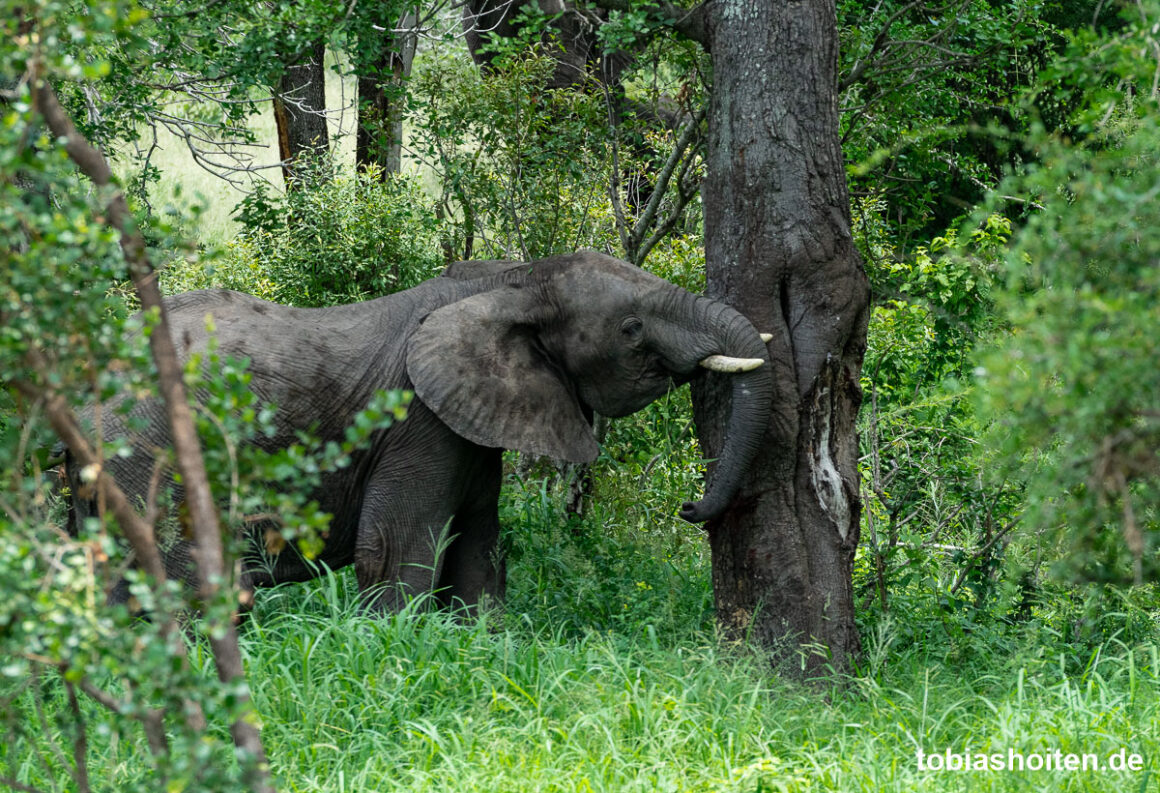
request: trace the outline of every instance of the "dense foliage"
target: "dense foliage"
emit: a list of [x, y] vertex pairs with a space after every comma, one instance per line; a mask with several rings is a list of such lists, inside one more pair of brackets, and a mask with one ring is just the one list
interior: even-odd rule
[[1041, 208], [1028, 216], [1006, 257], [999, 309], [1012, 329], [983, 360], [979, 391], [994, 422], [992, 434], [1008, 468], [1028, 483], [1028, 516], [1070, 551], [1059, 561], [1087, 579], [1141, 583], [1155, 578], [1160, 560], [1160, 377], [1160, 313], [1160, 219], [1155, 198], [1160, 191], [1160, 175], [1155, 166], [1160, 115], [1153, 63], [1141, 63], [1137, 54], [1158, 47], [1153, 19], [1160, 8], [1149, 3], [1145, 15], [1111, 37], [1078, 34], [1068, 56], [1048, 73], [1055, 92], [1083, 90], [1087, 100], [1074, 116], [1073, 136], [1052, 135], [1044, 129], [1033, 138], [1041, 150], [1037, 167], [1012, 176], [1011, 186], [1037, 198]]
[[496, 60], [496, 72], [484, 77], [460, 50], [419, 62], [413, 82], [415, 111], [412, 115], [415, 150], [440, 181], [439, 205], [445, 216], [461, 219], [446, 243], [453, 258], [505, 258], [530, 260], [583, 247], [605, 248], [615, 243], [608, 219], [607, 176], [605, 155], [607, 115], [602, 98], [571, 90], [542, 88], [555, 63], [545, 51], [520, 51]]
[[438, 243], [440, 226], [414, 179], [395, 174], [385, 181], [374, 167], [354, 173], [324, 162], [313, 165], [331, 177], [317, 180], [316, 189], [274, 193], [262, 182], [237, 207], [243, 230], [207, 260], [182, 256], [173, 261], [164, 273], [165, 286], [170, 293], [212, 287], [232, 288], [289, 305], [324, 306], [365, 300], [409, 288], [439, 273], [443, 266]]

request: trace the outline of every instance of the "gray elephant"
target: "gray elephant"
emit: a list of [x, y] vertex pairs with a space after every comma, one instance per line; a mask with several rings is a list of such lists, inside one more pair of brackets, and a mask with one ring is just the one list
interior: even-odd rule
[[[680, 516], [695, 523], [719, 515], [733, 496], [765, 430], [772, 389], [765, 342], [746, 319], [726, 305], [687, 292], [629, 264], [593, 251], [525, 263], [495, 262], [455, 264], [448, 273], [409, 290], [359, 304], [317, 309], [290, 308], [231, 291], [211, 290], [178, 294], [165, 301], [174, 339], [183, 358], [207, 346], [206, 315], [212, 313], [220, 355], [250, 358], [251, 387], [260, 400], [276, 405], [277, 434], [259, 441], [270, 448], [284, 448], [308, 427], [321, 440], [338, 439], [377, 389], [411, 389], [415, 394], [406, 420], [373, 436], [347, 468], [325, 475], [314, 498], [333, 516], [320, 560], [333, 570], [354, 563], [359, 587], [374, 609], [397, 609], [405, 596], [435, 586], [441, 601], [475, 605], [483, 597], [503, 598], [504, 567], [497, 553], [501, 450], [512, 449], [577, 462], [594, 460], [599, 448], [589, 426], [593, 410], [611, 418], [633, 413], [710, 367], [731, 373], [732, 397], [726, 444], [702, 501], [684, 504]], [[132, 438], [133, 454], [109, 461], [112, 474], [130, 496], [143, 502], [155, 464], [150, 449], [165, 445], [168, 437], [161, 406], [149, 402], [135, 409], [146, 416], [148, 427]], [[248, 587], [313, 578], [320, 570], [291, 551], [263, 560], [257, 550], [244, 564], [242, 585]], [[171, 574], [190, 580], [188, 549], [180, 541], [165, 557]], [[450, 543], [438, 555], [435, 540], [449, 527]], [[91, 513], [92, 505], [77, 498], [78, 516]]]

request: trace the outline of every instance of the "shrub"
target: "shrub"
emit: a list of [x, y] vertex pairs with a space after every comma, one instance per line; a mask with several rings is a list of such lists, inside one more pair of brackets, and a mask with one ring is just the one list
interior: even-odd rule
[[[198, 261], [186, 261], [170, 267], [165, 276], [167, 290], [174, 292], [213, 286], [236, 289], [279, 302], [302, 306], [325, 306], [364, 300], [406, 289], [438, 274], [443, 264], [439, 243], [439, 224], [415, 178], [395, 174], [384, 180], [380, 171], [373, 166], [356, 172], [336, 168], [331, 179], [302, 179], [304, 187], [279, 195], [261, 185], [242, 202], [237, 215], [245, 229], [227, 245], [218, 263], [203, 268]], [[321, 161], [308, 167], [331, 168]]]
[[1067, 568], [1087, 580], [1143, 583], [1160, 573], [1160, 366], [1160, 266], [1160, 210], [1156, 160], [1160, 137], [1154, 66], [1138, 55], [1154, 47], [1160, 3], [1143, 2], [1124, 17], [1128, 24], [1113, 36], [1101, 39], [1093, 31], [1079, 37], [1046, 77], [1055, 91], [1084, 90], [1085, 104], [1074, 118], [1075, 135], [1039, 134], [1034, 141], [1040, 153], [1040, 165], [1011, 180], [1003, 192], [1030, 195], [1039, 207], [1016, 236], [1005, 263], [1008, 278], [998, 296], [998, 307], [1013, 329], [981, 361], [983, 409], [995, 419], [991, 443], [1010, 463], [1002, 473], [1024, 479], [1028, 487], [1028, 523], [1049, 533], [1066, 553]]
[[535, 259], [587, 247], [610, 250], [617, 244], [608, 194], [609, 170], [607, 108], [602, 93], [574, 88], [548, 88], [555, 63], [548, 46], [502, 53], [483, 74], [462, 53], [429, 58], [417, 63], [411, 86], [413, 147], [435, 173], [441, 213], [458, 221], [447, 229], [445, 244], [455, 257]]

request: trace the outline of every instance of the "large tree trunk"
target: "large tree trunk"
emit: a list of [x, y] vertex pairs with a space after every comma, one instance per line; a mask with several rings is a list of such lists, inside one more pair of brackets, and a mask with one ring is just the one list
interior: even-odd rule
[[[802, 644], [825, 644], [837, 669], [845, 668], [859, 647], [851, 588], [852, 565], [860, 527], [855, 419], [861, 397], [859, 378], [866, 337], [869, 298], [867, 281], [851, 237], [849, 203], [839, 139], [837, 101], [837, 30], [834, 0], [758, 4], [745, 0], [717, 0], [702, 7], [713, 67], [706, 178], [702, 190], [705, 218], [708, 295], [739, 308], [760, 330], [774, 334], [769, 346], [774, 375], [773, 406], [765, 442], [730, 510], [708, 524], [716, 605], [721, 624], [732, 636], [750, 635], [789, 659]], [[694, 408], [707, 458], [721, 452], [729, 400], [727, 382], [716, 376], [694, 388]], [[821, 670], [828, 659], [811, 654], [805, 672]]]
[[405, 84], [410, 75], [418, 37], [408, 29], [416, 22], [413, 14], [406, 14], [396, 28], [407, 33], [380, 32], [374, 41], [366, 42], [359, 48], [368, 60], [359, 66], [358, 81], [358, 119], [356, 139], [356, 165], [360, 168], [373, 163], [381, 168], [382, 178], [401, 169]]
[[286, 188], [290, 190], [303, 174], [301, 168], [295, 165], [305, 156], [322, 154], [328, 151], [328, 132], [326, 116], [324, 55], [325, 43], [320, 40], [285, 69], [275, 92], [273, 102], [280, 156]]

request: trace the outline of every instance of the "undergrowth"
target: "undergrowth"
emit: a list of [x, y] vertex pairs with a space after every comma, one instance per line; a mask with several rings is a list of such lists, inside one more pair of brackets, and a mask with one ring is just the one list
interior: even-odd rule
[[[697, 527], [681, 527], [648, 501], [568, 519], [546, 479], [521, 482], [512, 474], [503, 499], [510, 586], [506, 605], [475, 615], [434, 610], [422, 596], [400, 614], [376, 618], [362, 612], [351, 570], [262, 592], [242, 632], [249, 679], [278, 788], [287, 791], [751, 791], [1155, 790], [1152, 769], [1160, 752], [1160, 655], [1155, 620], [1144, 599], [1124, 602], [1122, 612], [1086, 613], [1060, 597], [1038, 603], [1028, 620], [996, 618], [955, 629], [916, 593], [897, 600], [893, 614], [864, 612], [864, 653], [855, 672], [798, 684], [774, 673], [759, 652], [722, 641], [713, 631], [708, 565]], [[923, 771], [915, 753], [957, 752], [1097, 754], [1102, 763], [1121, 750], [1144, 758], [1144, 771]], [[97, 790], [143, 789], [149, 775], [141, 732], [103, 720], [95, 705], [83, 701], [86, 718], [103, 726], [90, 734], [89, 759]], [[32, 743], [0, 748], [5, 773], [52, 790], [36, 759], [68, 744], [67, 707], [59, 681], [47, 678], [8, 705], [30, 717], [41, 707], [55, 727]], [[194, 644], [192, 658], [202, 676], [214, 675], [205, 648]], [[1059, 629], [1074, 618], [1095, 621], [1084, 635]], [[613, 475], [597, 487], [615, 489], [629, 484]], [[680, 494], [656, 491], [660, 502]]]
[[[551, 532], [534, 516], [514, 523], [512, 542], [555, 546], [555, 563], [514, 563], [507, 607], [476, 617], [424, 611], [420, 602], [403, 614], [376, 620], [360, 614], [349, 574], [267, 593], [246, 636], [252, 685], [276, 771], [288, 790], [626, 791], [1135, 790], [1156, 789], [1151, 772], [935, 772], [919, 770], [915, 752], [1096, 753], [1102, 760], [1122, 749], [1142, 756], [1150, 769], [1160, 747], [1160, 648], [1154, 640], [1130, 643], [1114, 636], [1093, 645], [1046, 640], [1039, 626], [1011, 625], [998, 652], [974, 646], [970, 664], [963, 664], [963, 641], [933, 634], [927, 642], [898, 642], [899, 627], [884, 619], [869, 626], [862, 665], [855, 673], [801, 685], [773, 674], [759, 653], [719, 641], [709, 620], [707, 568], [691, 553], [675, 562], [661, 557], [645, 535], [635, 543], [587, 535], [594, 527], [558, 521]], [[654, 595], [664, 578], [682, 567], [705, 602], [677, 591]], [[605, 576], [603, 588], [586, 585], [592, 572]]]

